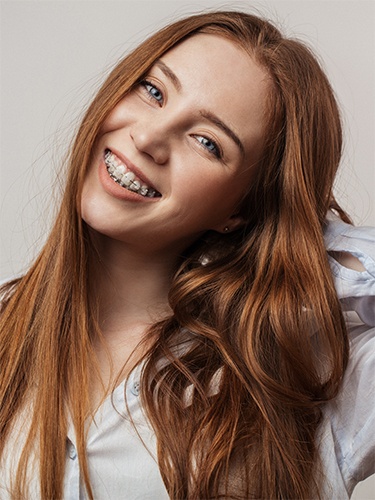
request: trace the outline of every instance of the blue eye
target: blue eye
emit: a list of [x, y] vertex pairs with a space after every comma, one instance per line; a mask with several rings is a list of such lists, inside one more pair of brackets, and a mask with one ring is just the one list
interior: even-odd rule
[[196, 137], [199, 143], [209, 152], [213, 154], [216, 158], [220, 159], [223, 156], [219, 147], [213, 140], [206, 137], [197, 135]]
[[163, 103], [163, 95], [161, 91], [154, 85], [150, 82], [146, 80], [140, 82], [140, 85], [144, 88], [149, 99], [154, 100], [155, 100], [159, 103]]

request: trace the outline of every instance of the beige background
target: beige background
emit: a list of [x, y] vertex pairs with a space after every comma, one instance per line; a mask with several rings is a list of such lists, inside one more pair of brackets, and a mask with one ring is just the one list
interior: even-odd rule
[[[58, 191], [59, 159], [66, 149], [84, 105], [88, 102], [110, 67], [128, 50], [157, 28], [174, 19], [209, 7], [255, 10], [279, 23], [286, 31], [311, 44], [320, 55], [341, 104], [345, 128], [346, 148], [336, 189], [337, 197], [358, 223], [375, 225], [375, 169], [374, 165], [375, 119], [375, 2], [371, 0], [288, 0], [227, 2], [212, 0], [188, 1], [184, 0], [86, 1], [12, 1], [0, 1], [1, 15], [1, 150], [0, 173], [0, 279], [10, 277], [23, 271], [42, 244], [54, 211], [51, 201]], [[364, 500], [375, 499], [375, 483], [371, 478], [357, 488], [354, 498]]]

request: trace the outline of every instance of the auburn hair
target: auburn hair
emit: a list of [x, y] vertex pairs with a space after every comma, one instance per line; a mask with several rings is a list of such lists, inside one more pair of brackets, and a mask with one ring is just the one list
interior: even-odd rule
[[169, 298], [173, 315], [149, 329], [149, 338], [155, 339], [143, 360], [141, 400], [157, 437], [159, 469], [171, 499], [255, 498], [272, 499], [310, 498], [318, 492], [319, 463], [315, 439], [324, 403], [336, 395], [347, 362], [348, 344], [345, 325], [330, 273], [323, 238], [326, 213], [332, 206], [346, 217], [333, 200], [332, 185], [341, 156], [342, 138], [339, 112], [330, 84], [315, 57], [303, 43], [283, 36], [270, 22], [246, 13], [222, 11], [195, 15], [171, 24], [150, 37], [114, 68], [85, 113], [70, 154], [67, 181], [60, 209], [48, 239], [28, 273], [5, 286], [0, 321], [0, 447], [2, 453], [21, 412], [27, 411], [28, 435], [20, 455], [11, 490], [14, 499], [27, 497], [27, 471], [33, 451], [37, 453], [42, 500], [62, 497], [68, 408], [75, 428], [81, 471], [89, 499], [93, 499], [85, 450], [85, 422], [89, 415], [89, 366], [96, 366], [92, 340], [98, 333], [96, 308], [88, 298], [88, 269], [94, 249], [79, 209], [82, 186], [98, 131], [111, 110], [165, 52], [196, 32], [211, 33], [226, 37], [244, 49], [269, 75], [266, 136], [257, 174], [240, 206], [247, 226], [231, 234], [206, 233], [186, 254], [172, 281]]

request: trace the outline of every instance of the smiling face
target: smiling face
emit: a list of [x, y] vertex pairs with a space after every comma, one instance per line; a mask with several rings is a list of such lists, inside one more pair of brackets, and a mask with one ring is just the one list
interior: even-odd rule
[[253, 166], [260, 157], [264, 132], [264, 109], [267, 91], [267, 75], [244, 50], [225, 38], [210, 34], [198, 34], [186, 40], [162, 56], [138, 85], [120, 101], [104, 122], [97, 140], [92, 162], [83, 187], [81, 208], [83, 218], [94, 230], [111, 238], [156, 250], [182, 251], [207, 230], [224, 231], [225, 226], [234, 231], [243, 222], [236, 212], [240, 201], [247, 191], [255, 171]]

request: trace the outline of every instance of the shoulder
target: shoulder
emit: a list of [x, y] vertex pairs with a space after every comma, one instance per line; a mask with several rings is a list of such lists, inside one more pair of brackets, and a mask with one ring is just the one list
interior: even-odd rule
[[[342, 498], [348, 498], [356, 484], [375, 472], [375, 438], [374, 434], [375, 422], [375, 249], [375, 227], [358, 227], [347, 224], [333, 215], [328, 215], [324, 235], [329, 262], [338, 296], [344, 311], [349, 332], [350, 352], [349, 361], [338, 396], [323, 407], [323, 419], [320, 436], [320, 449], [323, 465], [333, 490], [342, 492]], [[338, 498], [334, 496], [326, 494], [327, 498]]]
[[[340, 275], [348, 279], [358, 276], [357, 274], [350, 273], [350, 271], [362, 271], [375, 280], [375, 227], [367, 226], [354, 226], [346, 223], [330, 212], [327, 217], [324, 229], [324, 237], [326, 248], [330, 255], [340, 255], [342, 258], [332, 258], [330, 261], [332, 272], [336, 275]], [[346, 261], [350, 265], [345, 265]]]
[[324, 233], [324, 237], [330, 266], [336, 290], [344, 310], [356, 312], [364, 323], [375, 326], [375, 227], [358, 227], [347, 224], [332, 214], [328, 214]]

